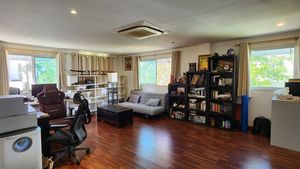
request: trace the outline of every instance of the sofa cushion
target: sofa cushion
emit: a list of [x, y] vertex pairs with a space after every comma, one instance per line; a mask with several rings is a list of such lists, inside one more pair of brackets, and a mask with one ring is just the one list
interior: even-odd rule
[[124, 103], [119, 103], [120, 106], [127, 107], [133, 109], [133, 112], [146, 114], [149, 115], [153, 116], [154, 115], [160, 114], [165, 112], [165, 108], [163, 106], [159, 106], [155, 107], [146, 105], [144, 104], [140, 104], [128, 102], [122, 102]]
[[138, 103], [141, 96], [140, 95], [130, 94], [129, 102], [134, 103]]
[[161, 99], [149, 99], [146, 104], [146, 105], [150, 106], [154, 106], [155, 107], [159, 106], [160, 100]]

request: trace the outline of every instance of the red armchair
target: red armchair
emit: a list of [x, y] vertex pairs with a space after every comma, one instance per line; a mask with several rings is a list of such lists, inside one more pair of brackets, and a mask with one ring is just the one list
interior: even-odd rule
[[43, 91], [38, 94], [37, 97], [38, 100], [40, 105], [40, 111], [44, 112], [49, 114], [51, 118], [54, 118], [65, 117], [66, 110], [64, 102], [65, 94], [57, 89], [56, 87], [49, 85], [45, 85]]

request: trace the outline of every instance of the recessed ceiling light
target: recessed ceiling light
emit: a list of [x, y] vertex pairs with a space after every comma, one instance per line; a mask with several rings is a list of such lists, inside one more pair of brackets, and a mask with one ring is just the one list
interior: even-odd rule
[[78, 14], [77, 13], [77, 10], [73, 10], [75, 9], [71, 10], [70, 9], [70, 13], [74, 15]]
[[281, 22], [276, 25], [279, 27], [284, 26], [286, 24], [283, 22]]

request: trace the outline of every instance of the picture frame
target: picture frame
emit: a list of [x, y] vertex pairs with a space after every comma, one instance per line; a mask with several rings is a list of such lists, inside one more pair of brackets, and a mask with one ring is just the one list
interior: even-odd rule
[[199, 55], [198, 60], [198, 71], [208, 71], [208, 59], [210, 56], [210, 54], [206, 54], [208, 55]]
[[132, 71], [132, 57], [124, 57], [124, 71]]
[[189, 63], [189, 72], [196, 72], [196, 63]]

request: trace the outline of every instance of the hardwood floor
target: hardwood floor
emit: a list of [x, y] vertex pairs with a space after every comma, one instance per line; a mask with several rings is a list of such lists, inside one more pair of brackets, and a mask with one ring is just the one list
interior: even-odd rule
[[238, 131], [233, 132], [203, 127], [186, 122], [178, 121], [167, 118], [155, 119], [147, 119], [138, 117], [134, 117], [134, 124], [119, 129], [114, 126], [107, 123], [97, 121], [93, 116], [93, 122], [87, 126], [88, 133], [88, 137], [83, 146], [89, 146], [91, 149], [91, 154], [85, 155], [84, 151], [77, 154], [82, 160], [80, 165], [71, 165], [64, 163], [60, 165], [59, 169], [87, 169], [132, 168], [145, 169], [176, 168], [180, 169], [197, 168], [211, 169], [226, 168], [252, 169], [287, 168], [300, 168], [300, 153], [272, 146], [269, 143], [269, 139], [262, 136], [253, 135], [250, 133], [246, 134]]

